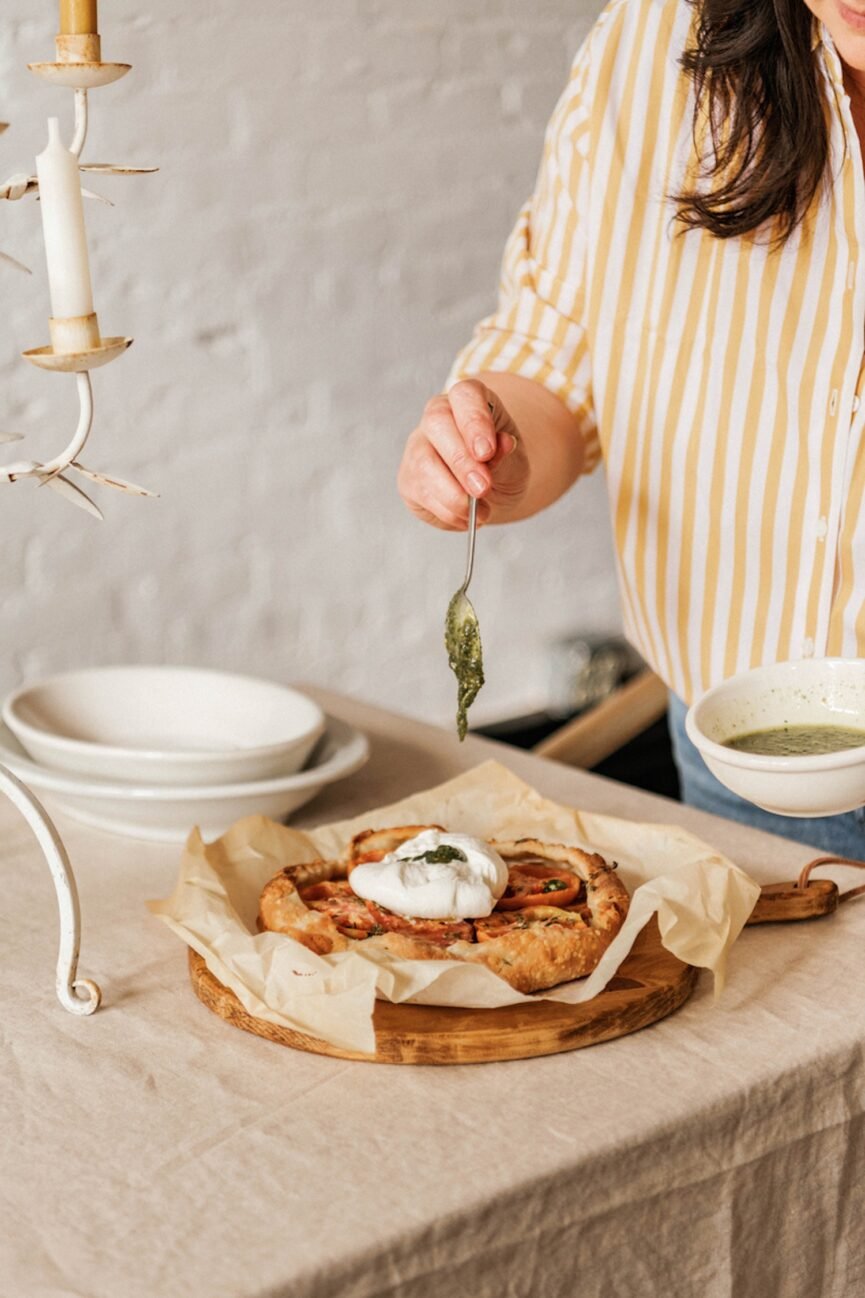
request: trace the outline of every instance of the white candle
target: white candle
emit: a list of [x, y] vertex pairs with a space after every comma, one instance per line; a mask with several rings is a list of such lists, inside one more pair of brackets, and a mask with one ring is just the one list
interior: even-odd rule
[[85, 227], [77, 157], [64, 147], [60, 135], [58, 118], [49, 118], [49, 144], [36, 160], [52, 312], [54, 318], [65, 318], [90, 315], [93, 311], [93, 305]]

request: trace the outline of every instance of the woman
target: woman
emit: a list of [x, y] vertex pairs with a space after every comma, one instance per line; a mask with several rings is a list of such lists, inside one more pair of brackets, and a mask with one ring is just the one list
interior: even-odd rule
[[802, 822], [767, 815], [729, 794], [710, 776], [682, 733], [689, 700], [718, 680], [761, 663], [813, 655], [865, 656], [865, 383], [865, 193], [860, 136], [865, 140], [865, 13], [837, 0], [612, 0], [589, 35], [550, 123], [535, 193], [518, 220], [505, 252], [499, 306], [457, 360], [448, 393], [430, 400], [405, 449], [398, 485], [408, 508], [433, 526], [460, 531], [467, 523], [466, 492], [477, 498], [482, 522], [514, 522], [546, 507], [604, 458], [627, 634], [671, 689], [671, 728], [686, 801], [849, 856], [865, 856], [863, 814]]

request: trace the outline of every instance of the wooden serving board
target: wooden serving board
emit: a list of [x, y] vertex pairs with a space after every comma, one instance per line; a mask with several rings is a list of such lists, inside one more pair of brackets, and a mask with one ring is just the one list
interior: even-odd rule
[[831, 880], [810, 879], [804, 886], [792, 881], [763, 885], [754, 909], [746, 922], [749, 925], [807, 920], [834, 913], [837, 909], [841, 896], [837, 885]]
[[681, 1006], [695, 987], [698, 970], [680, 961], [663, 947], [654, 917], [640, 933], [631, 951], [607, 989], [587, 1003], [573, 1006], [544, 1000], [489, 1010], [450, 1008], [378, 1001], [374, 1013], [376, 1049], [372, 1054], [340, 1049], [316, 1038], [275, 1025], [248, 1014], [235, 995], [208, 970], [203, 957], [189, 949], [189, 970], [194, 992], [207, 1007], [234, 1026], [286, 1046], [335, 1057], [381, 1063], [426, 1064], [475, 1063], [540, 1056], [577, 1049], [631, 1033], [661, 1019]]

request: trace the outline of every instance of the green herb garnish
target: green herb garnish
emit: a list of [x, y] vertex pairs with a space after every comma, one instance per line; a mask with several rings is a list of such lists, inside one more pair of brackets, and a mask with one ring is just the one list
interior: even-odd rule
[[545, 882], [541, 891], [544, 893], [566, 890], [567, 886], [566, 882], [560, 879], [550, 879]]
[[467, 857], [460, 849], [448, 844], [440, 844], [440, 846], [408, 859], [415, 861], [422, 861], [432, 864], [457, 861], [467, 862]]

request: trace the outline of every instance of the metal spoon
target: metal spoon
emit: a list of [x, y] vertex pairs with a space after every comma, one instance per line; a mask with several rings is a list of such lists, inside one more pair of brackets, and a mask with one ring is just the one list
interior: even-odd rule
[[456, 675], [458, 686], [457, 729], [460, 740], [464, 740], [467, 730], [467, 712], [484, 683], [482, 651], [478, 620], [467, 594], [473, 571], [477, 520], [477, 499], [469, 496], [468, 545], [466, 570], [462, 585], [451, 598], [446, 615], [445, 642], [450, 666]]

